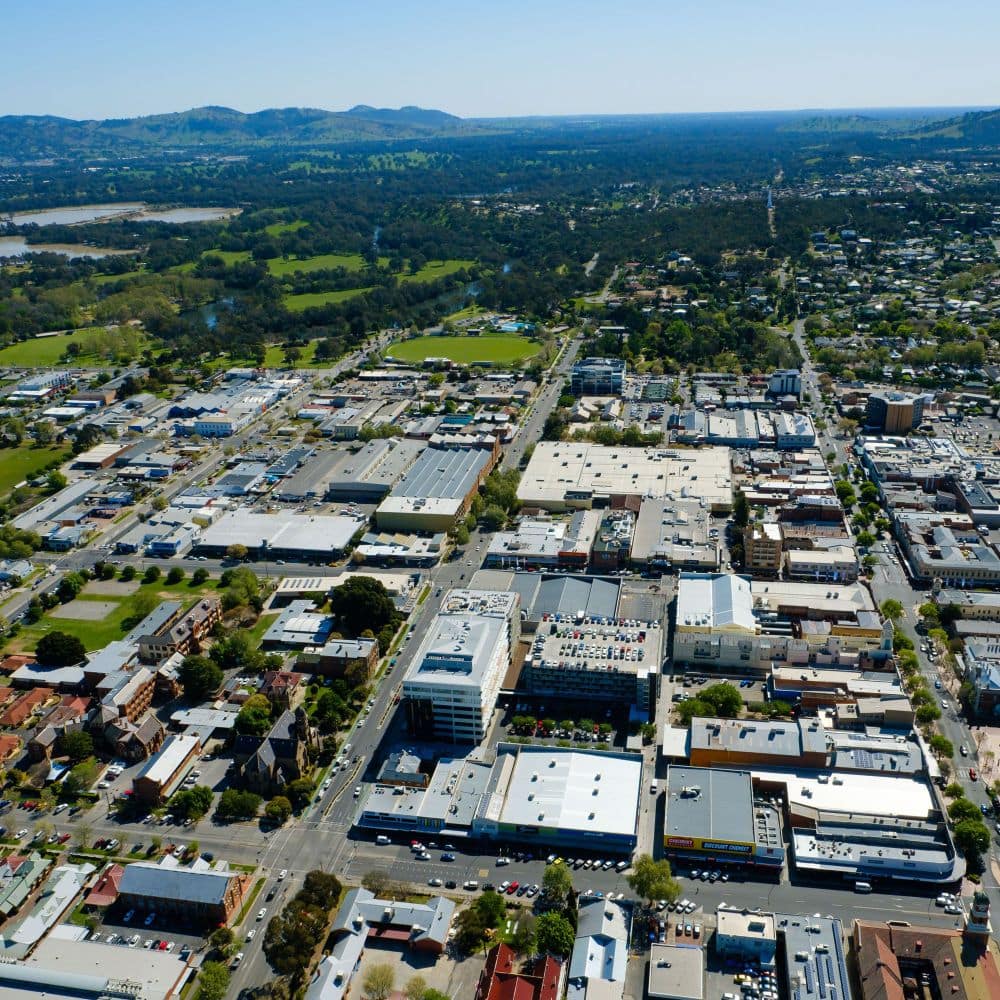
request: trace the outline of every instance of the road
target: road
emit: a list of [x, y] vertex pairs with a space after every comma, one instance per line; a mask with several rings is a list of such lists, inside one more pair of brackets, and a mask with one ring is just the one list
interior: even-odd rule
[[[957, 781], [970, 801], [981, 806], [990, 804], [987, 790], [981, 781], [972, 781], [969, 776], [970, 766], [980, 770], [976, 744], [966, 720], [962, 717], [955, 693], [957, 682], [945, 672], [949, 669], [931, 659], [921, 647], [927, 641], [916, 632], [919, 605], [930, 599], [929, 591], [912, 587], [903, 555], [893, 540], [873, 545], [871, 553], [877, 560], [869, 582], [877, 606], [890, 599], [900, 602], [904, 614], [895, 626], [914, 643], [921, 672], [942, 714], [936, 727], [953, 745], [956, 751], [952, 781]], [[814, 418], [819, 419], [822, 404], [817, 375], [808, 354], [803, 321], [797, 319], [793, 328], [793, 336], [805, 360], [802, 367], [803, 391], [810, 393]], [[994, 835], [983, 877], [983, 888], [989, 893], [993, 907], [1000, 907], [1000, 886], [994, 866], [1000, 867], [997, 839]], [[834, 451], [837, 465], [853, 462], [846, 443], [823, 433], [821, 446], [825, 452]], [[993, 831], [997, 817], [988, 818], [987, 825]], [[957, 754], [961, 746], [968, 748], [968, 757]], [[942, 686], [935, 687], [935, 680]]]

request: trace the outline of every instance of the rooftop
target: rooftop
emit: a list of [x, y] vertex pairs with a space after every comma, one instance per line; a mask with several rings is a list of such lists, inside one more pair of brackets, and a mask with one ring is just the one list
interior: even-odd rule
[[563, 831], [599, 831], [604, 835], [634, 837], [637, 822], [642, 765], [641, 758], [626, 754], [501, 744], [496, 765], [496, 784], [487, 806], [488, 814], [502, 824]]
[[701, 839], [747, 844], [755, 842], [752, 789], [750, 772], [673, 765], [668, 769], [666, 812], [664, 834], [666, 838]]

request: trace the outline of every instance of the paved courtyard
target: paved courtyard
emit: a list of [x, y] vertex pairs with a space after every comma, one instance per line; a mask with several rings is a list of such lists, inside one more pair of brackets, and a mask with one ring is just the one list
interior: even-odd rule
[[50, 617], [61, 619], [70, 619], [80, 621], [102, 621], [118, 608], [119, 604], [115, 601], [96, 601], [75, 599], [66, 604], [58, 606], [49, 612]]

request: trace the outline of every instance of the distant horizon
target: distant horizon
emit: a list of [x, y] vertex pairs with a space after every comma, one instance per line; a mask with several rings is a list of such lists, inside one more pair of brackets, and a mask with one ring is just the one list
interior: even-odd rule
[[405, 105], [445, 109], [465, 119], [730, 113], [829, 108], [965, 108], [991, 106], [990, 94], [1000, 99], [1000, 69], [995, 50], [1000, 31], [1000, 5], [974, 0], [951, 0], [945, 15], [936, 0], [845, 0], [833, 7], [800, 4], [800, 0], [770, 0], [762, 6], [723, 0], [705, 6], [639, 0], [617, 7], [598, 0], [509, 0], [500, 8], [446, 0], [353, 4], [323, 0], [243, 0], [239, 5], [180, 0], [150, 6], [115, 0], [86, 5], [74, 0], [49, 0], [34, 4], [10, 4], [3, 14], [6, 44], [0, 67], [0, 114], [46, 114], [78, 120], [147, 117], [160, 108], [191, 108], [209, 103], [232, 108], [392, 106]]
[[445, 107], [436, 107], [406, 102], [394, 105], [374, 104], [361, 101], [342, 108], [311, 104], [266, 104], [249, 111], [228, 104], [209, 102], [163, 111], [153, 111], [134, 114], [116, 114], [73, 116], [44, 111], [0, 112], [0, 118], [52, 118], [77, 122], [97, 122], [154, 118], [203, 110], [224, 110], [248, 116], [274, 111], [302, 110], [319, 111], [334, 114], [346, 114], [357, 108], [370, 108], [376, 111], [397, 111], [407, 108], [447, 114], [465, 121], [499, 121], [510, 120], [599, 118], [606, 119], [654, 117], [686, 117], [780, 115], [863, 115], [889, 117], [904, 113], [956, 115], [966, 113], [1000, 110], [1000, 102], [979, 104], [834, 106], [774, 107], [655, 111], [585, 111], [478, 114], [458, 114]]

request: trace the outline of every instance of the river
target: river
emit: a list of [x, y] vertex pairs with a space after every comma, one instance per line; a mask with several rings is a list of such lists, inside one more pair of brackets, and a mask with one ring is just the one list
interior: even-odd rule
[[18, 257], [24, 254], [45, 252], [58, 254], [70, 257], [79, 257], [102, 258], [108, 256], [132, 253], [137, 251], [119, 250], [72, 244], [28, 244], [23, 237], [10, 237], [0, 236], [0, 259], [7, 257]]
[[0, 221], [8, 220], [15, 226], [75, 225], [124, 218], [139, 222], [150, 221], [178, 224], [217, 221], [238, 213], [240, 209], [220, 207], [179, 207], [163, 209], [151, 208], [145, 203], [110, 203], [79, 206], [68, 206], [20, 212], [9, 215], [0, 215]]

